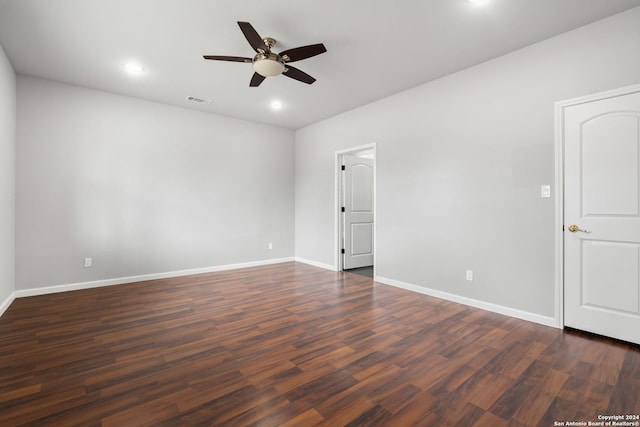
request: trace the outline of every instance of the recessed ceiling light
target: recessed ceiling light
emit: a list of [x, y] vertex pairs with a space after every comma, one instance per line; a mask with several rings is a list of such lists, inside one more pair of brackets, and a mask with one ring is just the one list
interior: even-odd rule
[[277, 100], [272, 100], [274, 101], [271, 101], [270, 105], [273, 110], [281, 110], [283, 107], [283, 105], [281, 101]]
[[467, 2], [473, 5], [477, 6], [481, 6], [486, 4], [490, 1], [488, 0], [467, 0]]
[[144, 72], [144, 68], [140, 65], [136, 63], [131, 62], [124, 65], [124, 68], [128, 73], [138, 75], [138, 74], [142, 74]]

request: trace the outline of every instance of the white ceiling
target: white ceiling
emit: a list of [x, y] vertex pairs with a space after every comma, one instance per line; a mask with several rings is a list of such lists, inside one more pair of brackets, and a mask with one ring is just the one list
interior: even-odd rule
[[[471, 6], [466, 0], [353, 0], [347, 1], [247, 0], [0, 0], [0, 42], [17, 73], [35, 76], [135, 97], [296, 129], [479, 63], [583, 25], [640, 5], [640, 0], [493, 0], [484, 7]], [[203, 60], [202, 54], [253, 56], [253, 52], [237, 25], [236, 21], [250, 21], [262, 37], [274, 37], [278, 42], [275, 51], [321, 42], [326, 45], [327, 53], [295, 63], [297, 67], [318, 79], [310, 86], [282, 76], [269, 78], [258, 88], [248, 87], [253, 71], [250, 64]], [[138, 61], [145, 69], [144, 75], [133, 77], [124, 73], [123, 64], [130, 60]], [[210, 105], [193, 104], [185, 100], [188, 95], [212, 100]], [[277, 97], [285, 106], [278, 112], [270, 111], [269, 102]]]

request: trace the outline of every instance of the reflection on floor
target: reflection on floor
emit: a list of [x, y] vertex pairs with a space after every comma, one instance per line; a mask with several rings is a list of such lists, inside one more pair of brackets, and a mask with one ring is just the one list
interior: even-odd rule
[[352, 269], [346, 269], [343, 271], [356, 274], [368, 277], [373, 278], [373, 266], [367, 266], [369, 267], [364, 267]]

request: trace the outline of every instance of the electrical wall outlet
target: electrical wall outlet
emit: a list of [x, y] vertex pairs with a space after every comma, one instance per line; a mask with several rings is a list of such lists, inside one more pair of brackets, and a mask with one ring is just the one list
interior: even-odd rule
[[272, 242], [269, 242], [268, 245], [268, 249], [271, 250], [273, 249], [273, 245]]
[[551, 198], [551, 186], [549, 185], [542, 185], [541, 188], [541, 198]]
[[473, 281], [473, 271], [471, 270], [466, 270], [466, 280], [469, 281]]
[[84, 258], [84, 267], [87, 268], [91, 267], [92, 265], [92, 258], [88, 257], [90, 258]]

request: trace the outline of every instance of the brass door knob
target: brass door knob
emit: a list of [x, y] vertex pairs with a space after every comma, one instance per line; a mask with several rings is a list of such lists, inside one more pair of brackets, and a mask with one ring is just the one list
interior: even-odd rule
[[580, 229], [578, 225], [573, 224], [568, 227], [568, 231], [569, 231], [573, 233], [580, 231], [579, 232], [589, 233], [589, 231], [581, 229]]

